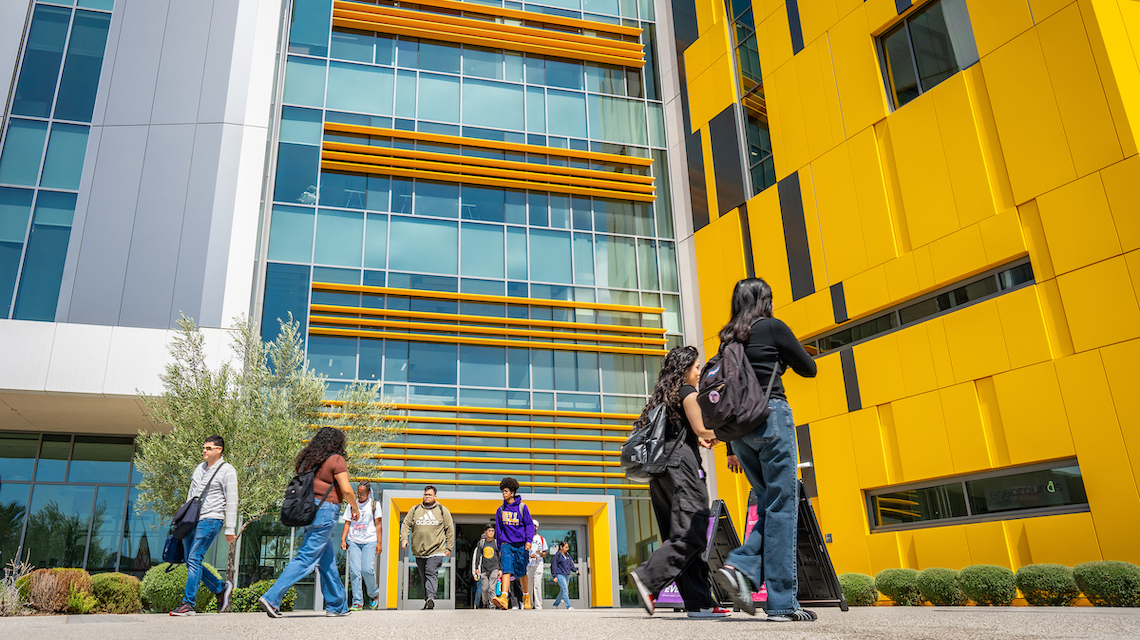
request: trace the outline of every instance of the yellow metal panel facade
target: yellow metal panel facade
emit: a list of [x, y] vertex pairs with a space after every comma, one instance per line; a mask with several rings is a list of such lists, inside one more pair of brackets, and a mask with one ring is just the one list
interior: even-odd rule
[[[810, 424], [821, 524], [838, 570], [874, 573], [884, 568], [997, 564], [1014, 568], [1038, 561], [1071, 564], [1092, 559], [1137, 559], [1126, 541], [1140, 523], [1140, 404], [1133, 389], [1140, 374], [1140, 163], [1136, 148], [1140, 123], [1140, 4], [1122, 0], [966, 0], [979, 60], [895, 109], [884, 80], [879, 37], [935, 0], [899, 13], [894, 1], [798, 0], [802, 47], [794, 52], [786, 7], [782, 2], [756, 0], [754, 7], [776, 180], [798, 176], [810, 273], [793, 273], [789, 227], [796, 212], [782, 210], [776, 187], [761, 190], [746, 202], [755, 269], [774, 289], [775, 313], [807, 343], [928, 300], [970, 299], [900, 323], [819, 355], [817, 378], [784, 377], [798, 425]], [[1088, 496], [1088, 512], [872, 532], [867, 492], [906, 483], [951, 482], [970, 474], [1014, 473], [1019, 465], [1073, 464], [1079, 464]], [[702, 297], [702, 337], [711, 338], [727, 317], [728, 295], [741, 267], [732, 253], [740, 229], [733, 215], [697, 231], [696, 254]], [[749, 487], [734, 476], [717, 484], [739, 511]], [[693, 59], [719, 56], [723, 33], [706, 32]], [[978, 301], [971, 284], [999, 271], [1004, 279]], [[702, 128], [719, 110], [700, 105], [692, 128]], [[841, 365], [841, 349], [851, 349], [857, 383]], [[1033, 272], [1027, 281], [1010, 281], [1012, 268]], [[791, 283], [799, 278], [813, 287], [792, 296]], [[709, 100], [690, 94], [690, 106]]]

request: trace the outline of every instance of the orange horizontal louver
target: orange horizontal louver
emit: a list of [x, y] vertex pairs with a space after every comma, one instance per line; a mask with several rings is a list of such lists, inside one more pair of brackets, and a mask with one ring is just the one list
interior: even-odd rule
[[[338, 27], [487, 47], [550, 56], [640, 68], [645, 64], [642, 44], [619, 39], [624, 36], [640, 35], [640, 29], [582, 20], [570, 19], [459, 2], [433, 2], [420, 4], [490, 16], [490, 20], [387, 6], [338, 1], [334, 2], [333, 26]], [[542, 23], [571, 28], [584, 33], [530, 26], [526, 23]], [[591, 32], [612, 34], [618, 38], [587, 35]], [[523, 24], [505, 24], [497, 19], [517, 21]]]

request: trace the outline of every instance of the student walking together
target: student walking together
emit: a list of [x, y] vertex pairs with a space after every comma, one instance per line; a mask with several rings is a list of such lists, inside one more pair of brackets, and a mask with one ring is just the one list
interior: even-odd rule
[[545, 567], [544, 559], [547, 554], [548, 546], [544, 537], [538, 533], [539, 521], [533, 520], [535, 532], [529, 552], [529, 559], [527, 569], [527, 579], [530, 585], [529, 593], [531, 600], [531, 604], [534, 610], [541, 610], [543, 606], [543, 582]]
[[816, 364], [787, 325], [773, 317], [772, 293], [768, 284], [760, 278], [749, 278], [736, 283], [731, 302], [732, 317], [719, 333], [722, 343], [734, 341], [746, 344], [745, 351], [759, 381], [767, 381], [776, 370], [769, 400], [770, 412], [766, 422], [747, 435], [733, 442], [732, 451], [758, 497], [758, 520], [743, 546], [731, 552], [719, 574], [737, 606], [748, 613], [755, 614], [751, 593], [762, 584], [767, 584], [766, 614], [769, 622], [816, 621], [816, 613], [802, 608], [796, 598], [798, 588], [796, 548], [798, 507], [797, 448], [793, 416], [780, 377], [788, 365], [802, 377], [814, 377], [817, 371]]
[[[376, 557], [382, 553], [382, 546], [377, 533], [382, 531], [382, 521], [379, 506], [373, 496], [370, 483], [365, 480], [358, 483], [356, 491], [356, 497], [360, 518], [354, 521], [350, 520], [350, 510], [346, 505], [340, 519], [344, 523], [341, 539], [341, 549], [347, 551], [347, 567], [352, 587], [352, 604], [349, 611], [360, 611], [366, 601], [369, 608], [376, 609], [376, 600], [379, 594], [376, 577]], [[367, 598], [363, 597], [367, 586]]]
[[696, 347], [674, 347], [664, 358], [656, 385], [642, 415], [647, 416], [656, 406], [665, 405], [669, 422], [673, 428], [666, 445], [669, 458], [665, 474], [650, 479], [650, 495], [663, 543], [642, 566], [630, 572], [629, 577], [646, 611], [653, 615], [655, 595], [674, 581], [691, 618], [725, 617], [731, 612], [718, 606], [712, 595], [708, 567], [702, 558], [707, 542], [709, 517], [707, 488], [702, 477], [699, 447], [711, 448], [715, 442], [715, 434], [704, 427], [700, 409], [696, 399], [701, 364]]
[[569, 602], [568, 588], [570, 575], [579, 575], [579, 571], [569, 553], [569, 544], [566, 540], [557, 543], [558, 550], [553, 556], [551, 567], [552, 575], [559, 586], [559, 593], [552, 604], [552, 608], [557, 609], [559, 603], [563, 602], [568, 610], [573, 609]]
[[187, 501], [196, 496], [201, 496], [199, 518], [194, 530], [181, 539], [188, 573], [183, 600], [169, 615], [179, 617], [195, 615], [195, 603], [201, 582], [218, 597], [218, 612], [224, 611], [228, 608], [234, 584], [229, 580], [221, 581], [208, 571], [203, 571], [203, 557], [224, 525], [226, 543], [233, 544], [236, 539], [235, 533], [238, 505], [238, 492], [236, 470], [223, 459], [224, 441], [220, 434], [207, 437], [203, 444], [203, 463], [195, 467], [187, 494]]
[[315, 501], [320, 505], [311, 524], [305, 527], [301, 545], [280, 576], [257, 602], [270, 618], [280, 618], [279, 606], [287, 590], [315, 569], [319, 572], [322, 595], [327, 616], [344, 616], [349, 614], [346, 596], [337, 565], [332, 537], [338, 518], [341, 503], [347, 503], [351, 512], [351, 522], [360, 522], [361, 513], [349, 482], [345, 450], [346, 438], [341, 430], [330, 427], [321, 427], [295, 458], [295, 474], [317, 468], [313, 483]]
[[500, 488], [504, 503], [496, 510], [495, 528], [501, 556], [502, 572], [502, 593], [491, 601], [501, 609], [507, 609], [509, 605], [509, 595], [512, 575], [520, 579], [524, 602], [514, 605], [518, 608], [526, 608], [530, 603], [529, 586], [526, 576], [528, 555], [536, 531], [529, 510], [518, 494], [520, 484], [513, 477], [504, 477], [500, 483]]
[[476, 604], [485, 607], [490, 607], [492, 599], [495, 595], [495, 585], [499, 583], [501, 571], [500, 566], [500, 554], [495, 537], [495, 525], [487, 524], [484, 529], [483, 538], [477, 543], [472, 557], [473, 576], [480, 588], [480, 596]]
[[451, 556], [455, 543], [455, 530], [451, 514], [436, 498], [437, 492], [436, 487], [428, 485], [424, 489], [422, 502], [414, 506], [403, 519], [400, 533], [401, 549], [406, 550], [410, 544], [425, 588], [425, 601], [423, 609], [433, 609], [438, 585], [438, 572], [446, 557]]

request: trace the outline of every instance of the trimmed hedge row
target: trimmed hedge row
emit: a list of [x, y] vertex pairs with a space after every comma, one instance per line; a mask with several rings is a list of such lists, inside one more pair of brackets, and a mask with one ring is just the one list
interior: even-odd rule
[[886, 569], [874, 577], [857, 573], [844, 573], [838, 578], [845, 597], [852, 606], [873, 606], [880, 591], [897, 605], [914, 606], [927, 602], [941, 606], [965, 605], [971, 602], [983, 606], [1010, 606], [1019, 589], [1028, 603], [1035, 606], [1069, 606], [1083, 593], [1094, 606], [1140, 607], [1140, 565], [1118, 561], [1098, 561], [1080, 564], [1071, 569], [1062, 565], [1052, 564], [1026, 565], [1015, 573], [1007, 568], [994, 565], [972, 565], [959, 571], [943, 568], [929, 568], [920, 572], [913, 569]]

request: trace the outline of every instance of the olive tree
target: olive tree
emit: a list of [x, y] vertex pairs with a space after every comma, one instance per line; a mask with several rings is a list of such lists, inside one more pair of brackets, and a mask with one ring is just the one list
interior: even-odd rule
[[[142, 472], [136, 511], [152, 510], [167, 521], [187, 498], [187, 489], [195, 466], [202, 463], [201, 445], [207, 437], [216, 433], [225, 439], [224, 459], [236, 468], [239, 489], [238, 538], [249, 525], [278, 508], [286, 485], [293, 474], [295, 455], [319, 424], [347, 424], [350, 462], [358, 475], [379, 475], [361, 465], [365, 453], [378, 453], [379, 447], [403, 427], [390, 416], [391, 406], [379, 402], [378, 385], [356, 383], [338, 393], [338, 403], [325, 403], [327, 385], [324, 378], [308, 367], [304, 357], [303, 337], [292, 317], [280, 322], [280, 332], [273, 342], [263, 342], [250, 318], [238, 317], [231, 333], [231, 358], [215, 368], [208, 367], [204, 336], [193, 320], [183, 316], [169, 348], [171, 359], [160, 376], [165, 390], [157, 397], [140, 396], [154, 422], [170, 428], [164, 431], [140, 432], [136, 442], [135, 465]], [[235, 578], [235, 545], [230, 545], [227, 570], [229, 579]], [[351, 407], [345, 422], [337, 421], [345, 406]]]

